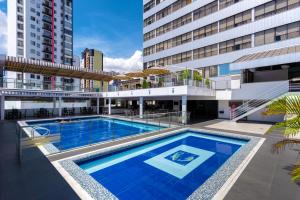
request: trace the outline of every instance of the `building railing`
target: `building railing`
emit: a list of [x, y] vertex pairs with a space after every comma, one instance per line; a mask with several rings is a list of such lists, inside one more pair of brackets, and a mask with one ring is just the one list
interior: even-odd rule
[[116, 115], [120, 118], [123, 118], [127, 120], [134, 121], [139, 121], [147, 124], [151, 124], [170, 128], [174, 126], [180, 126], [184, 125], [189, 124], [190, 120], [190, 114], [192, 113], [185, 111], [180, 111], [162, 112], [150, 113], [150, 112], [140, 115], [138, 114], [134, 111], [128, 111], [121, 115]]
[[161, 88], [167, 87], [184, 86], [196, 87], [210, 89], [214, 89], [216, 88], [216, 84], [215, 81], [209, 80], [208, 81], [204, 80], [200, 81], [192, 80], [184, 80], [180, 81], [172, 81], [168, 82], [156, 83], [155, 82], [151, 83], [146, 86], [143, 87], [141, 82], [141, 86], [137, 86], [137, 85], [129, 87], [125, 87], [121, 85], [115, 86], [111, 85], [108, 87], [108, 91], [110, 92], [125, 91], [141, 89]]
[[14, 89], [35, 90], [49, 90], [60, 91], [64, 91], [93, 92], [102, 92], [104, 88], [85, 88], [80, 82], [80, 80], [77, 84], [75, 80], [73, 83], [57, 83], [53, 84], [51, 81], [41, 80], [29, 80], [31, 79], [24, 80], [20, 80], [12, 78], [0, 78], [0, 88], [10, 89]]

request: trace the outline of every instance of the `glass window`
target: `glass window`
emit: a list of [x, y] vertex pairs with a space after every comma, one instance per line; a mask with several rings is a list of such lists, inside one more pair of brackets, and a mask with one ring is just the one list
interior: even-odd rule
[[259, 32], [255, 34], [255, 46], [259, 46], [264, 44], [264, 31], [260, 32]]
[[269, 29], [271, 30], [266, 30], [265, 33], [265, 44], [273, 43], [275, 38], [275, 33], [274, 29]]
[[277, 41], [286, 40], [287, 38], [287, 26], [283, 26], [276, 28], [276, 32], [275, 39]]
[[288, 26], [288, 38], [292, 38], [299, 37], [300, 35], [300, 23], [298, 22], [290, 24]]

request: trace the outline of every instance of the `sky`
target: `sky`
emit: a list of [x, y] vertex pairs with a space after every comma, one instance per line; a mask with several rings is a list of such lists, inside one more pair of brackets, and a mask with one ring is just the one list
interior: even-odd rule
[[[142, 68], [142, 0], [73, 0], [74, 4], [73, 6], [74, 12], [73, 10], [74, 51], [74, 55], [80, 56], [84, 48], [94, 48], [104, 52], [104, 71], [117, 71], [121, 72], [138, 70]], [[7, 35], [6, 31], [7, 27], [6, 17], [7, 9], [7, 0], [0, 0], [0, 53], [6, 53], [6, 41]]]

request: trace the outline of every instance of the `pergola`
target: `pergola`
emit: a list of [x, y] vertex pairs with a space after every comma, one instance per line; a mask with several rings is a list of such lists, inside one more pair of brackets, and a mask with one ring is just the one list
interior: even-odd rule
[[74, 78], [94, 80], [103, 81], [109, 81], [113, 79], [114, 72], [107, 72], [92, 70], [71, 66], [42, 61], [38, 60], [27, 59], [19, 57], [6, 56], [3, 62], [5, 66], [0, 66], [0, 67], [4, 67], [5, 70], [26, 73], [30, 73], [46, 75], [51, 76], [58, 76]]

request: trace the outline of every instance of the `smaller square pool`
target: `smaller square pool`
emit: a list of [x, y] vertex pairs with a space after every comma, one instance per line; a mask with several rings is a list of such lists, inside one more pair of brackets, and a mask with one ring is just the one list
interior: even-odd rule
[[216, 135], [209, 134], [190, 131], [187, 131], [182, 133], [119, 152], [78, 162], [79, 167], [91, 176], [95, 180], [115, 196], [120, 199], [186, 199], [219, 169], [222, 165], [245, 145], [250, 141], [243, 139], [239, 139]]

